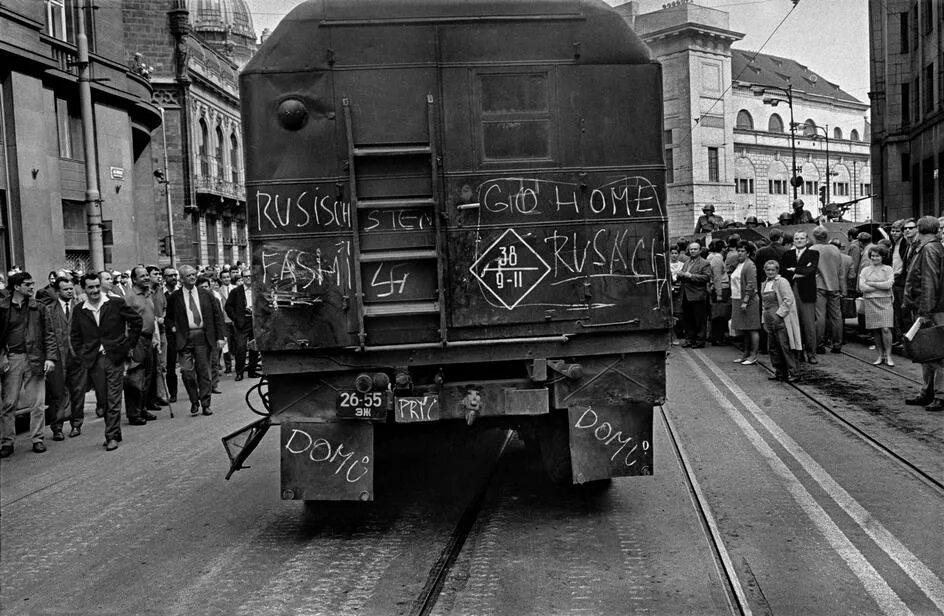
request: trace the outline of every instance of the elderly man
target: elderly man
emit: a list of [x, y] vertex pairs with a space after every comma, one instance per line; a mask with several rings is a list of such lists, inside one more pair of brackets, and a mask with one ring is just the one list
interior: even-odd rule
[[688, 339], [681, 345], [685, 347], [700, 348], [705, 347], [705, 339], [708, 311], [708, 285], [712, 278], [711, 266], [701, 255], [701, 245], [697, 242], [692, 242], [688, 247], [689, 260], [683, 266], [677, 277], [681, 285], [683, 320]]
[[817, 347], [817, 353], [824, 353], [827, 339], [830, 343], [832, 353], [840, 353], [843, 341], [843, 323], [840, 300], [843, 286], [840, 279], [842, 275], [842, 258], [839, 249], [828, 243], [828, 230], [821, 225], [812, 230], [815, 243], [809, 248], [819, 253], [816, 277], [816, 289], [815, 320]]
[[166, 323], [170, 319], [175, 330], [176, 347], [183, 380], [190, 400], [192, 416], [205, 415], [211, 415], [211, 354], [222, 348], [226, 336], [220, 303], [209, 291], [196, 287], [197, 271], [188, 264], [180, 267], [181, 287], [168, 298]]
[[[914, 252], [908, 269], [904, 292], [904, 306], [912, 309], [922, 324], [944, 325], [944, 283], [941, 278], [944, 273], [944, 247], [939, 236], [942, 227], [937, 218], [926, 216], [917, 220], [918, 245]], [[917, 397], [905, 399], [907, 405], [926, 405], [926, 410], [936, 412], [944, 411], [944, 361], [922, 362], [923, 388]]]
[[818, 363], [816, 356], [816, 330], [815, 313], [817, 297], [816, 277], [818, 270], [819, 253], [808, 248], [806, 231], [797, 231], [794, 235], [793, 245], [794, 249], [786, 252], [781, 259], [780, 275], [792, 284], [797, 306], [803, 345], [803, 351], [806, 361], [812, 364]]
[[2, 407], [0, 411], [0, 459], [12, 455], [15, 435], [15, 412], [21, 401], [29, 405], [32, 448], [35, 453], [46, 452], [44, 441], [45, 415], [45, 375], [54, 370], [58, 351], [54, 332], [47, 326], [45, 307], [35, 299], [35, 284], [28, 272], [17, 272], [9, 277], [9, 287], [11, 295], [0, 300], [0, 388], [2, 392]]
[[[253, 378], [257, 377], [256, 368], [258, 360], [258, 353], [254, 350], [248, 350], [250, 340], [254, 339], [252, 316], [253, 301], [252, 292], [252, 279], [250, 274], [247, 272], [237, 279], [240, 284], [231, 291], [225, 306], [225, 311], [232, 320], [234, 332], [234, 349], [236, 369], [236, 381], [242, 380], [244, 371], [248, 368], [249, 376]], [[248, 366], [246, 362], [247, 350], [249, 359]]]

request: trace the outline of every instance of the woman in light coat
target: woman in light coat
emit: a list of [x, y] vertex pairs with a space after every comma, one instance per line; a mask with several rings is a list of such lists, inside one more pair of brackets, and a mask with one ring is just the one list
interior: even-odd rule
[[761, 288], [761, 299], [763, 311], [763, 321], [765, 330], [768, 334], [768, 352], [776, 374], [769, 379], [790, 382], [797, 380], [798, 361], [796, 353], [802, 350], [801, 333], [795, 298], [789, 283], [779, 275], [779, 262], [770, 259], [764, 265], [764, 271], [767, 277]]

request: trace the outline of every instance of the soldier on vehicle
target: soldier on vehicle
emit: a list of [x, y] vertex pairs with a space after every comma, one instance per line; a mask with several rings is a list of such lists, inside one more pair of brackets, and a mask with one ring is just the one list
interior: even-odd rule
[[793, 212], [790, 218], [791, 219], [789, 224], [811, 224], [815, 222], [812, 214], [804, 209], [804, 204], [803, 200], [798, 198], [792, 202]]
[[695, 228], [694, 234], [708, 233], [722, 228], [723, 220], [714, 214], [715, 209], [712, 204], [707, 204], [702, 209], [703, 215], [698, 218]]

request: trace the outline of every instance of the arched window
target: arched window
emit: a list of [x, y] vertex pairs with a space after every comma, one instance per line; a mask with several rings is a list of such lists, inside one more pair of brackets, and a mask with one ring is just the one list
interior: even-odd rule
[[784, 133], [784, 126], [782, 118], [777, 114], [775, 113], [770, 116], [768, 123], [768, 132], [773, 133]]
[[224, 154], [224, 140], [223, 133], [220, 127], [218, 125], [215, 132], [216, 140], [215, 154], [217, 171], [217, 178], [222, 181], [225, 181]]
[[230, 157], [232, 181], [235, 185], [240, 183], [240, 174], [239, 172], [241, 159], [240, 161], [238, 140], [234, 132], [230, 137]]
[[743, 109], [738, 112], [736, 122], [736, 128], [740, 129], [753, 130], [754, 126], [753, 119], [750, 113], [746, 110]]
[[200, 118], [199, 122], [200, 136], [200, 140], [198, 146], [198, 153], [201, 177], [208, 178], [210, 174], [209, 165], [209, 135], [208, 126], [204, 118]]
[[803, 135], [808, 137], [812, 137], [818, 133], [815, 122], [811, 119], [807, 119], [804, 123], [803, 130]]
[[833, 133], [833, 138], [839, 140], [843, 139], [843, 133], [840, 127], [835, 127]]
[[853, 129], [850, 134], [850, 140], [853, 141], [859, 141], [860, 139], [858, 131], [855, 129]]

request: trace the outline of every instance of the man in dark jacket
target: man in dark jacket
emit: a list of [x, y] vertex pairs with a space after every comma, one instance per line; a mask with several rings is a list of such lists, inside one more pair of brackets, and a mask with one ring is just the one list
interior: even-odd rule
[[807, 361], [812, 364], [818, 363], [816, 356], [816, 329], [815, 312], [817, 296], [816, 276], [818, 271], [819, 253], [808, 248], [806, 231], [797, 231], [794, 235], [793, 245], [794, 249], [786, 252], [781, 259], [781, 275], [792, 284], [796, 300], [802, 337], [803, 352]]
[[225, 330], [221, 307], [218, 301], [209, 291], [196, 287], [197, 273], [193, 267], [186, 265], [180, 267], [181, 288], [168, 298], [166, 324], [169, 318], [173, 325], [181, 374], [190, 399], [192, 416], [202, 415], [211, 415], [211, 353], [222, 347], [225, 339]]
[[35, 453], [46, 452], [44, 441], [45, 417], [45, 375], [54, 369], [58, 351], [55, 336], [47, 326], [44, 307], [35, 299], [35, 284], [30, 274], [25, 272], [18, 272], [9, 277], [10, 296], [0, 300], [0, 387], [2, 391], [2, 407], [0, 411], [0, 459], [12, 455], [15, 435], [15, 411], [24, 403], [29, 405], [32, 448]]
[[62, 431], [65, 420], [69, 419], [72, 426], [71, 436], [78, 436], [81, 432], [81, 426], [84, 420], [84, 407], [85, 381], [81, 384], [82, 398], [76, 415], [71, 403], [72, 386], [70, 377], [75, 377], [75, 360], [70, 348], [71, 324], [71, 316], [75, 308], [73, 284], [71, 278], [59, 277], [56, 282], [57, 299], [45, 308], [47, 325], [56, 338], [58, 354], [55, 360], [55, 369], [46, 376], [46, 399], [48, 404], [46, 414], [46, 422], [52, 430], [54, 442], [64, 440], [64, 436]]
[[711, 267], [706, 259], [701, 256], [701, 245], [697, 242], [693, 242], [688, 246], [689, 261], [684, 264], [677, 277], [681, 285], [683, 319], [688, 340], [681, 344], [686, 347], [699, 348], [704, 348], [708, 311], [708, 286], [712, 276]]
[[[246, 361], [248, 342], [253, 339], [252, 304], [252, 282], [251, 277], [248, 273], [238, 278], [238, 284], [230, 290], [226, 303], [225, 310], [233, 325], [234, 333], [234, 347], [236, 370], [235, 381], [241, 381], [246, 367]], [[250, 378], [257, 378], [256, 367], [258, 360], [258, 353], [254, 350], [248, 351], [249, 359], [248, 369]]]
[[111, 451], [117, 448], [121, 438], [120, 419], [125, 361], [132, 359], [131, 351], [136, 347], [142, 330], [142, 317], [121, 298], [106, 295], [103, 291], [101, 279], [95, 273], [87, 273], [82, 277], [81, 285], [87, 297], [84, 302], [76, 306], [72, 319], [70, 334], [72, 348], [87, 374], [91, 377], [99, 400], [105, 399], [105, 450]]
[[[913, 311], [922, 324], [944, 325], [944, 248], [938, 235], [940, 227], [938, 220], [930, 216], [924, 216], [917, 221], [918, 243], [909, 263], [904, 292], [904, 307]], [[944, 361], [921, 362], [924, 385], [918, 397], [906, 399], [906, 405], [927, 405], [925, 410], [937, 412], [944, 411]]]

